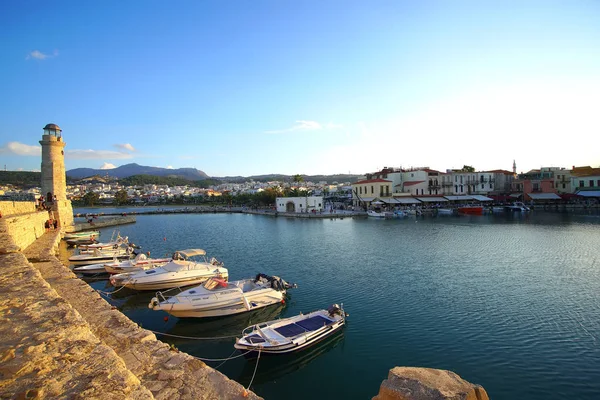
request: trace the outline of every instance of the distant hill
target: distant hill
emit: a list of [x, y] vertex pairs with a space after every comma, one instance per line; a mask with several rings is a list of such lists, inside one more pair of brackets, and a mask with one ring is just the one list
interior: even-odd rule
[[142, 166], [135, 163], [131, 163], [112, 169], [102, 169], [80, 168], [73, 169], [66, 171], [66, 175], [71, 178], [79, 179], [97, 175], [103, 176], [107, 175], [111, 177], [124, 178], [136, 175], [148, 175], [183, 179], [191, 181], [196, 181], [209, 178], [205, 172], [194, 168], [187, 168], [171, 169], [146, 166]]
[[11, 184], [20, 187], [39, 187], [41, 184], [41, 172], [17, 171], [0, 171], [0, 185], [4, 185]]
[[[251, 176], [245, 177], [239, 176], [215, 177], [213, 178], [224, 182], [237, 183], [242, 183], [251, 179], [258, 182], [278, 181], [291, 182], [293, 181], [293, 175], [273, 174], [268, 174], [266, 175]], [[342, 174], [338, 174], [336, 175], [301, 175], [304, 181], [316, 182], [325, 181], [328, 183], [338, 182], [339, 183], [348, 182], [352, 183], [357, 181], [360, 175]]]

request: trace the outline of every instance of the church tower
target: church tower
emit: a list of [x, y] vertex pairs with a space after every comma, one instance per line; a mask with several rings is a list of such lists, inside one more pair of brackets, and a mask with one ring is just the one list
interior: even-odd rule
[[516, 162], [517, 161], [513, 160], [513, 174], [516, 178], [517, 173], [516, 170], [517, 172]]
[[40, 143], [42, 147], [41, 180], [41, 190], [46, 202], [53, 214], [54, 219], [58, 220], [61, 230], [73, 224], [73, 214], [71, 202], [66, 197], [66, 174], [64, 162], [64, 150], [65, 144], [62, 140], [62, 130], [55, 124], [47, 124], [43, 129], [43, 135]]

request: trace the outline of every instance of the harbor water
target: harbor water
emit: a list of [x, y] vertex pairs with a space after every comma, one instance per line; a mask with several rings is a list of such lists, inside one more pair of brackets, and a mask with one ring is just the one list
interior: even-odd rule
[[[182, 337], [163, 336], [159, 338], [196, 357], [219, 360], [241, 354], [233, 349], [234, 339], [221, 337], [237, 335], [250, 324], [323, 308], [341, 302], [350, 316], [342, 333], [315, 347], [295, 355], [260, 358], [251, 389], [267, 399], [313, 399], [344, 398], [369, 399], [377, 393], [390, 368], [397, 366], [417, 366], [452, 370], [470, 382], [481, 384], [493, 400], [532, 399], [600, 399], [600, 216], [535, 212], [525, 215], [448, 216], [383, 220], [363, 218], [325, 219], [299, 219], [240, 214], [200, 214], [138, 215], [136, 224], [119, 226], [120, 233], [156, 258], [183, 248], [202, 248], [229, 268], [230, 280], [252, 277], [260, 272], [278, 276], [299, 286], [289, 291], [287, 303], [248, 314], [206, 320], [177, 318], [147, 308], [154, 292], [119, 291], [106, 299], [145, 328]], [[257, 362], [240, 357], [227, 361], [206, 361], [210, 365], [247, 387], [253, 376]], [[114, 290], [105, 277], [87, 279], [92, 287], [109, 292]], [[108, 240], [113, 229], [104, 228], [100, 239]], [[76, 208], [75, 213], [93, 211]], [[190, 338], [220, 338], [199, 340]]]

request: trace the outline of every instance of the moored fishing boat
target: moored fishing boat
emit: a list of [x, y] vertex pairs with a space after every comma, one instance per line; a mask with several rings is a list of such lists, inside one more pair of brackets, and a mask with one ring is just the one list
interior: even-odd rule
[[90, 239], [91, 237], [98, 238], [100, 235], [100, 231], [96, 230], [92, 230], [94, 231], [87, 231], [68, 233], [63, 236], [64, 241], [65, 240], [78, 239]]
[[326, 310], [320, 310], [287, 318], [279, 319], [250, 326], [242, 331], [242, 338], [236, 339], [235, 348], [242, 351], [247, 351], [246, 356], [254, 356], [259, 352], [266, 354], [285, 354], [301, 350], [311, 346], [332, 335], [341, 329], [345, 323], [346, 314], [341, 306], [334, 304]]
[[103, 266], [106, 272], [112, 274], [117, 274], [133, 272], [162, 266], [171, 261], [171, 258], [162, 258], [158, 259], [148, 258], [144, 253], [140, 253], [133, 259], [121, 261], [117, 259], [113, 259], [113, 262], [109, 263], [104, 263]]
[[102, 265], [115, 259], [122, 260], [128, 259], [134, 256], [133, 248], [129, 246], [120, 246], [115, 249], [107, 249], [103, 250], [99, 249], [95, 249], [90, 252], [85, 252], [69, 257], [68, 261], [73, 265], [79, 266], [102, 263]]
[[281, 303], [284, 299], [286, 290], [295, 286], [288, 283], [278, 277], [259, 274], [254, 278], [227, 282], [218, 278], [210, 278], [201, 285], [166, 298], [160, 291], [150, 302], [148, 307], [154, 310], [162, 310], [176, 317], [213, 317], [237, 314], [254, 310], [271, 305]]
[[218, 277], [226, 280], [228, 277], [228, 270], [224, 267], [222, 263], [213, 258], [208, 262], [205, 251], [201, 249], [188, 249], [178, 251], [173, 255], [173, 259], [164, 266], [135, 272], [118, 274], [111, 276], [110, 281], [112, 285], [118, 287], [123, 286], [137, 290], [159, 290], [193, 285], [197, 285], [212, 277]]
[[475, 215], [483, 215], [483, 206], [477, 206], [465, 205], [467, 206], [462, 206], [458, 208], [458, 213], [460, 214]]

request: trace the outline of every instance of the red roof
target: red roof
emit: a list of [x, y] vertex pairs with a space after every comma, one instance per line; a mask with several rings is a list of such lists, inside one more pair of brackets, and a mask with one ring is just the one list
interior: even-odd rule
[[408, 182], [404, 182], [404, 186], [410, 186], [418, 184], [425, 182], [426, 181], [410, 181]]
[[370, 180], [366, 180], [360, 181], [353, 183], [353, 185], [356, 184], [377, 183], [387, 182], [391, 182], [393, 181], [382, 179], [372, 179]]

